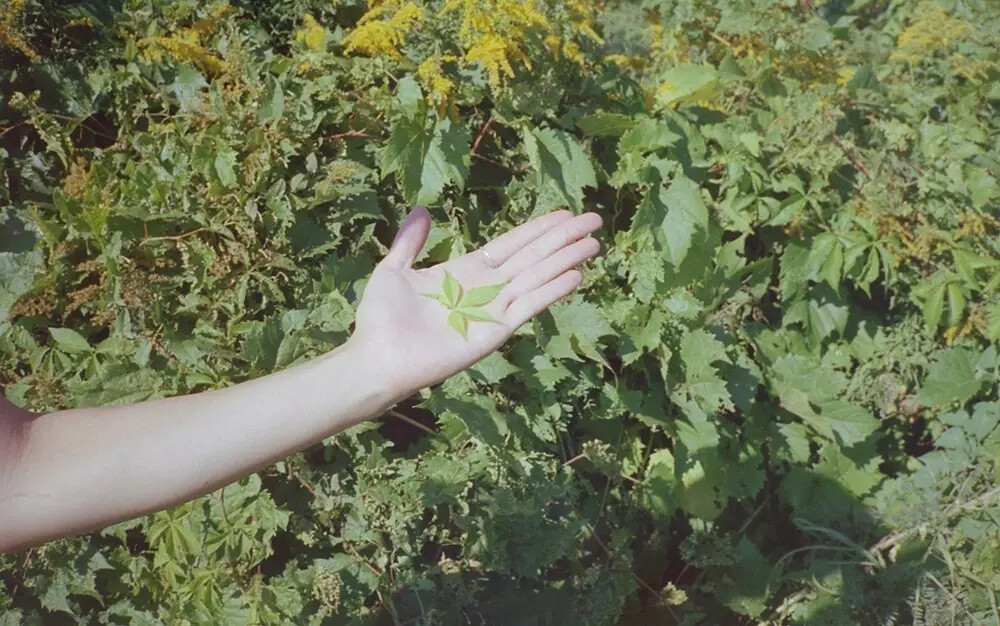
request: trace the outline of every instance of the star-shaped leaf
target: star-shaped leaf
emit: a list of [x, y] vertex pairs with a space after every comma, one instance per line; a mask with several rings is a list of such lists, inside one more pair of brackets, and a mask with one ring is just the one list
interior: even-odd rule
[[447, 323], [458, 332], [463, 338], [468, 339], [467, 328], [470, 321], [499, 323], [491, 315], [481, 308], [494, 300], [506, 284], [500, 284], [476, 287], [466, 291], [455, 277], [445, 270], [441, 294], [421, 294], [434, 299], [450, 310]]

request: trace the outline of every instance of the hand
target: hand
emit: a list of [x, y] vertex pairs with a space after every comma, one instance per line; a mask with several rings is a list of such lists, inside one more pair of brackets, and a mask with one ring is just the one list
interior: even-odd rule
[[[593, 212], [577, 216], [568, 211], [553, 212], [530, 221], [510, 231], [473, 252], [426, 269], [414, 270], [411, 266], [424, 245], [431, 225], [430, 214], [422, 207], [414, 208], [401, 226], [387, 256], [377, 266], [368, 283], [357, 312], [356, 330], [352, 338], [378, 365], [379, 375], [384, 374], [402, 397], [443, 380], [471, 366], [500, 347], [518, 327], [572, 291], [583, 281], [577, 266], [598, 252], [600, 243], [588, 235], [602, 226], [602, 218]], [[466, 339], [448, 323], [449, 308], [424, 294], [441, 294], [446, 271], [456, 278], [463, 289], [507, 283], [493, 301], [482, 307], [496, 322], [469, 321]]]

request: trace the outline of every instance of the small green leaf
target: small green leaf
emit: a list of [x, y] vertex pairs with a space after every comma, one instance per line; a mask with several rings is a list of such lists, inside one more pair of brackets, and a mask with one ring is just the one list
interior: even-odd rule
[[952, 282], [948, 284], [947, 288], [948, 304], [949, 311], [948, 318], [948, 326], [955, 326], [961, 323], [966, 301], [961, 289], [957, 283]]
[[262, 124], [266, 124], [279, 118], [283, 115], [285, 106], [284, 101], [284, 97], [281, 84], [276, 78], [272, 76], [268, 80], [265, 87], [258, 110], [258, 122]]
[[499, 294], [506, 284], [496, 284], [496, 285], [477, 287], [467, 291], [458, 304], [461, 307], [478, 307], [483, 306], [493, 301]]
[[431, 298], [437, 301], [446, 307], [451, 308], [453, 307], [445, 295], [441, 294], [419, 294], [426, 297]]
[[926, 323], [929, 330], [936, 331], [941, 319], [944, 303], [945, 285], [941, 285], [934, 288], [928, 295], [922, 307], [922, 312]]
[[445, 305], [453, 309], [458, 307], [463, 294], [463, 290], [460, 284], [455, 277], [445, 270], [445, 275], [443, 283], [443, 292], [446, 299]]
[[456, 310], [469, 320], [485, 322], [498, 322], [494, 318], [482, 309], [470, 308], [461, 308]]
[[452, 311], [448, 317], [448, 322], [463, 338], [468, 339], [467, 332], [467, 319], [458, 311]]
[[50, 332], [53, 338], [61, 349], [69, 353], [83, 353], [91, 351], [91, 347], [86, 339], [76, 331], [66, 328], [51, 328]]

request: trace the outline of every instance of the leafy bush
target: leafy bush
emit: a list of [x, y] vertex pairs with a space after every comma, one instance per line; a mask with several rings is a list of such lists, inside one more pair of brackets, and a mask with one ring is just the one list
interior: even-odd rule
[[13, 402], [37, 410], [128, 402], [222, 387], [319, 355], [347, 338], [363, 283], [410, 203], [428, 203], [437, 220], [424, 261], [442, 260], [554, 206], [602, 213], [606, 248], [578, 293], [523, 329], [501, 352], [389, 413], [211, 495], [174, 509], [0, 559], [2, 623], [114, 623], [550, 624], [681, 623], [937, 624], [1000, 621], [999, 405], [1000, 341], [1000, 10], [989, 0], [885, 1], [669, 0], [600, 5], [584, 0], [387, 0], [367, 6], [355, 0], [54, 2], [10, 0], [0, 16], [0, 207], [0, 382]]

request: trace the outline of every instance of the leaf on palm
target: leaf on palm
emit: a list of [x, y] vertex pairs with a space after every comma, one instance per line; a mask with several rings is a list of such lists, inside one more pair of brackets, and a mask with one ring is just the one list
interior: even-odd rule
[[499, 294], [506, 284], [498, 284], [494, 285], [473, 288], [467, 291], [462, 297], [457, 306], [464, 308], [471, 307], [481, 307], [493, 301]]
[[455, 277], [445, 270], [444, 275], [443, 290], [446, 306], [452, 309], [457, 308], [463, 295], [463, 290], [461, 285]]
[[464, 317], [472, 321], [489, 322], [498, 322], [491, 315], [482, 309], [470, 308], [462, 308], [455, 311], [459, 313]]
[[441, 294], [420, 294], [434, 299], [450, 310], [447, 323], [458, 332], [463, 338], [468, 339], [467, 330], [469, 321], [487, 322], [498, 323], [491, 315], [481, 308], [494, 300], [506, 284], [476, 287], [465, 291], [457, 279], [445, 270]]
[[448, 317], [448, 324], [457, 331], [464, 339], [468, 339], [467, 332], [467, 319], [459, 310], [453, 310]]

